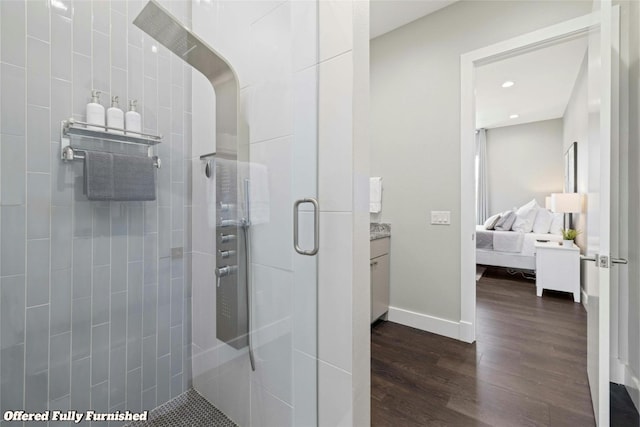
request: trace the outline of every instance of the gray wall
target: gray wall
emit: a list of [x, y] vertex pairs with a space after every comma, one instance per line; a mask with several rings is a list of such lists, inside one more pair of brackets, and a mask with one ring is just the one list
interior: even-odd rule
[[[456, 321], [460, 320], [460, 207], [460, 55], [487, 45], [591, 12], [591, 1], [491, 2], [459, 2], [371, 41], [371, 118], [372, 128], [371, 151], [371, 176], [382, 176], [384, 180], [384, 200], [382, 220], [392, 223], [391, 305], [423, 314]], [[450, 227], [429, 225], [430, 210], [452, 210], [452, 223]]]
[[540, 206], [545, 206], [545, 197], [554, 192], [562, 192], [564, 177], [562, 119], [554, 119], [537, 122], [491, 129], [487, 130], [487, 173], [490, 215], [520, 206], [535, 198]]
[[[170, 258], [170, 247], [183, 247], [189, 253], [190, 218], [186, 182], [191, 181], [183, 166], [190, 155], [191, 74], [183, 63], [161, 48], [154, 54], [151, 41], [130, 24], [144, 2], [62, 1], [67, 11], [50, 6], [48, 1], [1, 1], [1, 101], [0, 172], [1, 186], [0, 321], [1, 411], [16, 409], [132, 410], [150, 409], [183, 392], [190, 382], [189, 257]], [[82, 194], [82, 163], [64, 164], [60, 159], [60, 121], [72, 116], [81, 120], [92, 88], [103, 90], [102, 104], [107, 105], [111, 94], [119, 95], [123, 107], [127, 99], [138, 98], [145, 131], [164, 134], [165, 138], [156, 150], [164, 166], [158, 172], [158, 197], [156, 202], [90, 202]], [[189, 2], [172, 2], [168, 5], [180, 18], [190, 18]]]

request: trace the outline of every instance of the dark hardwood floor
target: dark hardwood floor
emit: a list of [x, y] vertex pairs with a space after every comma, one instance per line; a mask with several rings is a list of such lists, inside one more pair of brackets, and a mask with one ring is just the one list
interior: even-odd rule
[[581, 304], [574, 303], [570, 295], [545, 291], [543, 298], [536, 297], [534, 282], [515, 279], [498, 270], [488, 270], [477, 285], [477, 342], [471, 345], [389, 322], [380, 322], [372, 327], [371, 353], [372, 357], [372, 426], [557, 426], [585, 427], [595, 425], [593, 417], [586, 371], [586, 313]]

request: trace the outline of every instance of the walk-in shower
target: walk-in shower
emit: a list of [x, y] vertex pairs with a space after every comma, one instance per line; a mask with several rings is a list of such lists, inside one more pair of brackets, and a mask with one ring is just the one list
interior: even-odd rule
[[[317, 230], [317, 206], [301, 200], [317, 198], [318, 70], [317, 1], [250, 2], [233, 0], [81, 1], [0, 1], [2, 44], [0, 51], [0, 235], [0, 411], [127, 414], [149, 411], [155, 425], [313, 426], [317, 424]], [[140, 128], [97, 123], [85, 113], [99, 91], [104, 103], [119, 97], [120, 105], [137, 105]], [[120, 427], [133, 417], [108, 423]], [[1, 427], [12, 424], [0, 418]]]

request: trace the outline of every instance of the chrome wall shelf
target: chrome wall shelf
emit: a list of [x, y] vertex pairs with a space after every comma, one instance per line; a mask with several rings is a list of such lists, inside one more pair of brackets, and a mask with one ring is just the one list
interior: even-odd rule
[[83, 158], [82, 154], [78, 155], [74, 155], [74, 150], [79, 154], [87, 150], [83, 147], [74, 147], [71, 141], [75, 138], [80, 138], [100, 142], [104, 141], [148, 147], [147, 156], [156, 158], [156, 165], [160, 167], [160, 160], [153, 156], [151, 147], [162, 142], [162, 136], [127, 130], [113, 127], [101, 126], [98, 128], [94, 125], [72, 119], [61, 121], [61, 159], [67, 161], [78, 160]]

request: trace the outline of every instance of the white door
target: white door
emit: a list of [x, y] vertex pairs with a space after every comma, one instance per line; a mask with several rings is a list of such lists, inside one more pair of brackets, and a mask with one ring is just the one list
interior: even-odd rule
[[617, 248], [612, 247], [612, 227], [617, 219], [617, 207], [611, 205], [617, 180], [612, 174], [612, 149], [617, 143], [617, 124], [616, 109], [612, 107], [617, 104], [617, 80], [611, 71], [618, 69], [612, 61], [617, 57], [612, 52], [618, 46], [619, 30], [617, 22], [618, 14], [613, 19], [614, 12], [610, 1], [597, 2], [600, 9], [600, 25], [594, 27], [589, 36], [589, 52], [588, 56], [589, 78], [588, 100], [589, 108], [589, 158], [587, 208], [587, 254], [591, 262], [585, 262], [585, 287], [588, 297], [588, 376], [596, 422], [598, 426], [609, 426], [610, 406], [609, 392], [610, 370], [610, 311], [612, 276], [612, 255], [617, 255]]

